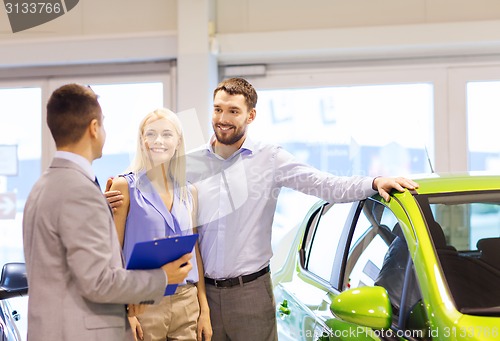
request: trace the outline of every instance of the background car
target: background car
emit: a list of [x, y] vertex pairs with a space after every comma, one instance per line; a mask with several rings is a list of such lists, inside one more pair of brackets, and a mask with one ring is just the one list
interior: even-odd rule
[[9, 303], [8, 299], [13, 297], [26, 296], [28, 291], [25, 263], [6, 263], [3, 267], [0, 279], [0, 341], [19, 341], [22, 339], [18, 329], [15, 323], [20, 317], [16, 310], [13, 310]]
[[420, 184], [417, 190], [393, 193], [388, 203], [377, 195], [362, 201], [352, 203], [332, 204], [320, 201], [311, 208], [299, 228], [290, 253], [283, 266], [273, 277], [277, 307], [279, 340], [500, 340], [500, 176], [435, 176], [424, 179], [414, 179]]

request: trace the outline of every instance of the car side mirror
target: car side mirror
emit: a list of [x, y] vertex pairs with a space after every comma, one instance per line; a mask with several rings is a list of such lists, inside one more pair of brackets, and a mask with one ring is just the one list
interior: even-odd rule
[[8, 263], [3, 266], [0, 279], [0, 299], [5, 299], [16, 296], [22, 296], [28, 294], [28, 287], [26, 269], [25, 263]]
[[342, 320], [362, 326], [368, 327], [374, 329], [385, 329], [390, 327], [392, 320], [392, 310], [389, 297], [385, 288], [378, 286], [370, 287], [366, 286], [347, 290], [335, 297], [330, 306], [330, 309], [333, 314]]

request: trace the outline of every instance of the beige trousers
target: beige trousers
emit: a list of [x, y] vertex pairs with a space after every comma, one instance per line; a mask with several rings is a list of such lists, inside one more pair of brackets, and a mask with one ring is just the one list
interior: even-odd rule
[[159, 304], [148, 306], [143, 314], [139, 315], [138, 319], [143, 329], [145, 341], [171, 341], [175, 340], [184, 341], [184, 340], [195, 341], [197, 337], [197, 322], [199, 315], [199, 306], [196, 286], [192, 284], [186, 284], [177, 288], [175, 294], [169, 296], [165, 296]]

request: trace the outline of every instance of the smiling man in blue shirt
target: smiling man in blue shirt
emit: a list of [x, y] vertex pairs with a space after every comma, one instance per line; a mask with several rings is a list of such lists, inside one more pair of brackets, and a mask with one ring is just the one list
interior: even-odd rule
[[257, 93], [251, 84], [240, 78], [231, 78], [220, 83], [214, 92], [214, 107], [212, 119], [214, 134], [207, 145], [201, 147], [188, 155], [187, 160], [188, 180], [197, 187], [199, 199], [198, 219], [200, 238], [200, 247], [205, 270], [208, 297], [214, 334], [212, 340], [277, 340], [275, 306], [269, 269], [270, 260], [272, 256], [271, 237], [273, 219], [280, 189], [286, 187], [333, 202], [347, 202], [364, 199], [377, 191], [388, 200], [391, 189], [403, 191], [404, 187], [414, 189], [418, 184], [404, 178], [338, 177], [297, 161], [293, 155], [276, 145], [264, 144], [253, 140], [247, 136], [247, 128], [256, 118]]

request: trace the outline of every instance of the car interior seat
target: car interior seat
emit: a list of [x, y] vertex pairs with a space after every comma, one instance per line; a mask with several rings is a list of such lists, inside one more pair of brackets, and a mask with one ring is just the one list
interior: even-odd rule
[[[458, 310], [463, 312], [471, 308], [475, 309], [496, 306], [500, 305], [500, 287], [498, 284], [500, 281], [500, 272], [488, 265], [483, 261], [458, 252], [454, 247], [447, 245], [444, 233], [440, 225], [436, 222], [432, 222], [428, 224], [430, 232], [443, 272]], [[488, 248], [488, 242], [480, 246]]]
[[450, 254], [456, 254], [457, 252], [456, 248], [452, 246], [447, 244], [446, 238], [443, 230], [441, 226], [436, 221], [428, 222], [428, 226], [430, 234], [436, 250], [438, 250], [442, 253], [444, 253], [448, 250]]
[[495, 238], [488, 238], [480, 239], [477, 243], [477, 248], [481, 253], [480, 259], [487, 263], [495, 268], [500, 270], [500, 237]]

